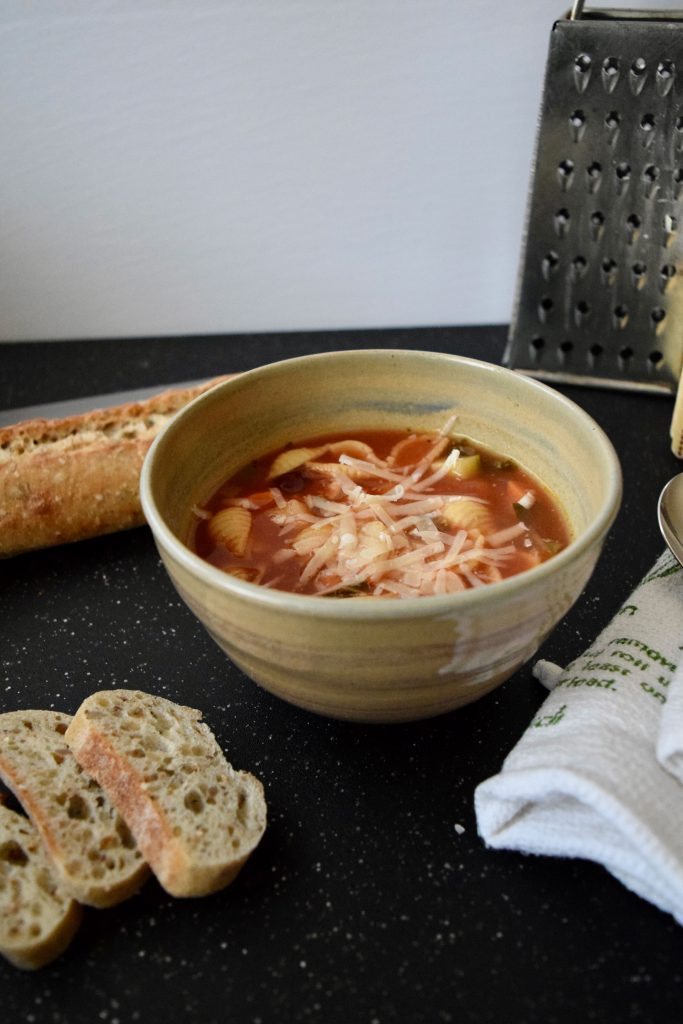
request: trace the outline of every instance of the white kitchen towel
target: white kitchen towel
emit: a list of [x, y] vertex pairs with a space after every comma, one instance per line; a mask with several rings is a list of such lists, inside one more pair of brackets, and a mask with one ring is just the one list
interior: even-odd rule
[[[683, 573], [667, 550], [588, 650], [563, 670], [546, 662], [538, 662], [536, 673], [552, 690], [535, 718], [504, 762], [499, 774], [478, 785], [474, 796], [479, 834], [488, 846], [540, 854], [586, 858], [600, 863], [630, 889], [672, 915], [683, 925], [683, 784], [669, 768], [672, 760], [683, 765], [683, 690], [676, 670], [680, 660], [683, 665]], [[659, 747], [667, 748], [667, 762], [658, 761]]]
[[[666, 697], [666, 702], [662, 708], [657, 746], [657, 757], [661, 764], [669, 771], [678, 778], [679, 782], [683, 784], [683, 655], [679, 665], [672, 679]], [[683, 576], [680, 583], [683, 585]]]

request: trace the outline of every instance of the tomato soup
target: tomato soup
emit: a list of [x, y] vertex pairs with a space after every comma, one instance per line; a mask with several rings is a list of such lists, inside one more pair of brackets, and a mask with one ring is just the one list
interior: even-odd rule
[[395, 599], [447, 594], [500, 581], [546, 561], [569, 543], [569, 529], [556, 501], [542, 485], [516, 463], [465, 438], [450, 436], [451, 420], [442, 431], [430, 434], [371, 430], [345, 435], [313, 438], [261, 457], [227, 480], [202, 507], [195, 506], [190, 547], [206, 561], [241, 579], [289, 592], [332, 597], [378, 597]]

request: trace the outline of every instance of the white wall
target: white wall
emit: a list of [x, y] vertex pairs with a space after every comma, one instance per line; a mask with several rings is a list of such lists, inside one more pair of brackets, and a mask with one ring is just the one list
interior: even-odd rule
[[0, 6], [0, 340], [411, 325], [506, 322], [510, 316], [549, 30], [570, 4], [534, 0], [264, 0], [2, 0]]

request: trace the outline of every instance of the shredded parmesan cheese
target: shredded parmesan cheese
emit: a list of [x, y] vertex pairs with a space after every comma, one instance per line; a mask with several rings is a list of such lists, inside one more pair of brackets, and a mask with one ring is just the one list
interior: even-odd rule
[[[521, 523], [483, 539], [479, 531], [459, 529], [454, 533], [440, 529], [437, 519], [446, 506], [458, 500], [457, 494], [434, 492], [439, 482], [453, 470], [460, 455], [455, 448], [433, 469], [434, 463], [450, 443], [446, 431], [440, 432], [416, 464], [396, 467], [375, 456], [363, 460], [342, 451], [337, 462], [325, 463], [324, 475], [334, 486], [335, 500], [315, 494], [306, 496], [303, 502], [285, 501], [277, 488], [270, 487], [277, 510], [272, 516], [279, 525], [284, 546], [275, 558], [278, 565], [295, 554], [306, 559], [300, 578], [300, 589], [312, 587], [320, 595], [365, 586], [369, 594], [403, 597], [452, 593], [470, 586], [478, 586], [501, 574], [495, 565], [514, 551], [505, 542], [526, 528]], [[357, 479], [362, 479], [374, 490], [367, 490]], [[317, 474], [322, 466], [317, 462], [312, 470]], [[348, 475], [348, 469], [354, 470], [355, 480]], [[469, 499], [485, 504], [482, 498]]]
[[[287, 588], [320, 595], [340, 594], [403, 598], [425, 595], [447, 595], [502, 579], [512, 558], [516, 568], [537, 564], [543, 558], [527, 524], [520, 519], [499, 529], [496, 524], [514, 521], [514, 506], [528, 511], [536, 503], [536, 493], [515, 482], [516, 493], [509, 493], [509, 519], [493, 516], [489, 502], [478, 495], [482, 489], [468, 484], [462, 493], [454, 493], [461, 453], [449, 437], [455, 417], [451, 417], [437, 433], [426, 436], [411, 434], [396, 443], [386, 458], [379, 457], [369, 444], [353, 439], [318, 447], [294, 449], [285, 461], [280, 454], [270, 465], [265, 489], [229, 499], [227, 503], [266, 516], [274, 525], [280, 547], [269, 558], [271, 576], [266, 558], [250, 553], [255, 569], [236, 569], [234, 573], [254, 571], [265, 585], [275, 587], [283, 578], [284, 566], [295, 562], [299, 580], [293, 583], [290, 567]], [[288, 480], [272, 471], [278, 458], [286, 465], [309, 453], [309, 457], [294, 468], [303, 484]], [[208, 518], [210, 513], [195, 506], [192, 511], [199, 518]]]

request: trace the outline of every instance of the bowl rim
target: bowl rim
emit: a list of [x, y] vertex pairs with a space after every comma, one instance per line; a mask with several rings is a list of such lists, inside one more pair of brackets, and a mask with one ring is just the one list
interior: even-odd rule
[[[623, 490], [623, 474], [617, 453], [607, 434], [593, 418], [575, 402], [538, 379], [500, 365], [471, 357], [412, 349], [368, 348], [332, 351], [292, 357], [263, 364], [221, 382], [182, 407], [160, 431], [145, 456], [140, 477], [140, 496], [145, 519], [162, 554], [164, 549], [189, 572], [212, 588], [288, 613], [297, 612], [324, 619], [359, 620], [372, 615], [374, 620], [450, 616], [473, 609], [483, 603], [498, 604], [520, 591], [530, 590], [578, 559], [601, 537], [605, 537], [620, 509]], [[429, 595], [391, 600], [369, 596], [362, 600], [323, 600], [318, 596], [282, 591], [241, 580], [206, 562], [177, 537], [164, 520], [153, 495], [152, 478], [159, 451], [182, 426], [183, 422], [205, 403], [216, 401], [217, 396], [231, 393], [256, 378], [284, 372], [300, 363], [380, 354], [384, 356], [430, 358], [436, 361], [468, 366], [514, 379], [531, 393], [540, 393], [562, 406], [591, 432], [611, 470], [606, 494], [599, 511], [590, 525], [560, 552], [541, 564], [500, 581], [446, 595]]]

